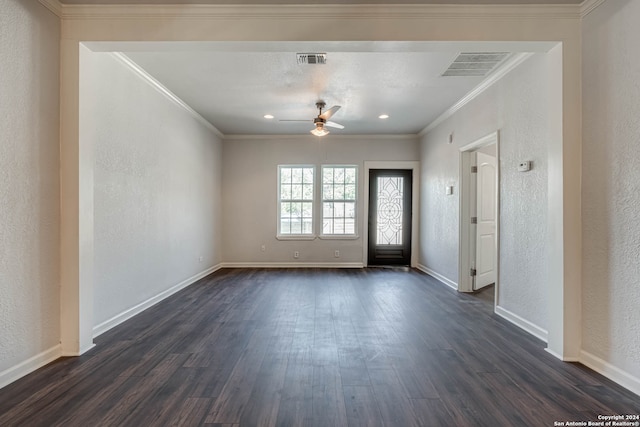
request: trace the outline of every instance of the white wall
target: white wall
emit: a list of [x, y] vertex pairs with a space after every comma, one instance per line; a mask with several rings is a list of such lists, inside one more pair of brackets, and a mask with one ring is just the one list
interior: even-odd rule
[[[364, 190], [364, 162], [373, 160], [400, 161], [418, 161], [417, 138], [400, 138], [360, 137], [340, 138], [337, 134], [320, 139], [310, 135], [301, 137], [229, 139], [224, 141], [223, 189], [223, 242], [225, 263], [271, 264], [306, 263], [363, 263], [363, 235], [366, 231], [366, 223], [363, 219], [363, 207], [367, 200]], [[278, 164], [312, 164], [319, 168], [324, 164], [354, 164], [359, 167], [357, 216], [358, 240], [329, 240], [317, 239], [310, 241], [284, 241], [276, 239], [277, 195], [277, 168]], [[294, 251], [300, 251], [300, 258], [296, 260], [292, 257]], [[340, 250], [340, 259], [334, 258], [334, 250]], [[266, 251], [260, 251], [264, 243]]]
[[94, 53], [83, 47], [81, 54], [81, 136], [83, 143], [93, 143], [95, 152], [94, 192], [94, 326], [121, 320], [123, 312], [220, 263], [221, 143], [212, 131], [175, 103], [171, 101], [110, 53]]
[[0, 114], [0, 387], [14, 377], [8, 370], [37, 355], [44, 361], [58, 355], [59, 333], [59, 181], [58, 177], [59, 159], [58, 135], [59, 131], [59, 27], [58, 18], [35, 1], [0, 0]]
[[637, 54], [640, 29], [637, 22], [640, 15], [640, 1], [608, 1], [584, 18], [583, 25], [583, 280], [583, 349], [591, 365], [610, 373], [618, 369], [635, 377], [635, 381], [616, 374], [618, 380], [640, 392], [640, 225], [638, 218], [640, 211], [640, 59]]
[[[499, 307], [518, 316], [543, 332], [547, 327], [547, 274], [548, 262], [546, 249], [547, 217], [547, 150], [552, 131], [552, 120], [562, 120], [559, 116], [553, 117], [549, 112], [557, 110], [549, 89], [554, 81], [560, 79], [559, 73], [554, 73], [554, 64], [561, 59], [557, 52], [551, 54], [535, 54], [423, 137], [421, 144], [422, 180], [421, 209], [420, 264], [453, 282], [458, 283], [459, 148], [495, 131], [500, 131], [500, 265]], [[533, 160], [533, 169], [526, 173], [517, 172], [517, 164], [523, 160]], [[445, 195], [446, 185], [453, 185], [455, 189], [452, 196]], [[454, 143], [448, 144], [448, 136], [454, 133]]]

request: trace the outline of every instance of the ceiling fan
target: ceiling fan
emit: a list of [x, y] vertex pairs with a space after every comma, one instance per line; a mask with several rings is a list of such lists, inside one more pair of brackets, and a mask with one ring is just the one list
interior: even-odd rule
[[[329, 120], [342, 106], [336, 105], [322, 112], [326, 105], [327, 104], [323, 101], [316, 102], [316, 106], [319, 111], [319, 115], [312, 120], [315, 126], [315, 128], [309, 132], [317, 136], [322, 136], [326, 135], [330, 133], [325, 127], [331, 127], [339, 129], [344, 129], [343, 125], [330, 121]], [[279, 120], [285, 122], [309, 122], [309, 120]]]

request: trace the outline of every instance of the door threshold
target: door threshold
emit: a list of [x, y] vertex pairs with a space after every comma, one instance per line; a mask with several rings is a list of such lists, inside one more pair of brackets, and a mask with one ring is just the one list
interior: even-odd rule
[[366, 267], [372, 269], [386, 269], [390, 270], [407, 272], [411, 271], [411, 267], [407, 266], [391, 265], [370, 265]]

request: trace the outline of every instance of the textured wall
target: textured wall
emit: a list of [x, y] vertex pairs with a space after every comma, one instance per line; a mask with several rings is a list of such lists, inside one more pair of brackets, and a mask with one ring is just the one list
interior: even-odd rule
[[[283, 263], [296, 262], [292, 255], [295, 250], [300, 252], [299, 262], [320, 263], [363, 262], [363, 207], [367, 197], [363, 192], [364, 161], [383, 160], [418, 160], [418, 145], [416, 139], [403, 139], [357, 138], [341, 139], [337, 136], [330, 135], [321, 140], [311, 136], [301, 138], [229, 140], [224, 142], [223, 188], [223, 221], [225, 225], [223, 233], [224, 262], [258, 262]], [[357, 219], [359, 239], [354, 240], [280, 241], [276, 239], [277, 193], [277, 168], [278, 164], [316, 164], [316, 178], [321, 164], [354, 164], [359, 166]], [[334, 258], [334, 250], [340, 250], [340, 259]], [[262, 243], [267, 249], [261, 252]]]
[[640, 212], [640, 59], [637, 54], [640, 31], [637, 19], [640, 15], [640, 1], [607, 1], [583, 20], [583, 281], [583, 349], [640, 379], [640, 224], [637, 219]]
[[58, 171], [59, 97], [58, 92], [59, 70], [59, 24], [57, 18], [37, 2], [29, 0], [0, 0], [0, 136], [0, 372], [59, 344], [59, 298], [58, 293], [59, 231], [59, 188]]
[[[536, 54], [530, 58], [425, 136], [421, 143], [422, 178], [421, 183], [421, 218], [420, 263], [454, 282], [458, 282], [459, 148], [500, 129], [501, 202], [500, 209], [500, 280], [499, 305], [543, 329], [547, 323], [546, 297], [547, 267], [546, 241], [547, 207], [547, 146], [551, 127], [549, 87], [551, 79], [559, 79], [550, 72], [550, 54]], [[523, 160], [533, 160], [533, 169], [526, 173], [517, 172], [517, 164]], [[447, 184], [455, 187], [454, 196], [444, 195]], [[454, 133], [454, 144], [448, 144], [449, 133]]]
[[93, 53], [85, 49], [81, 57], [81, 107], [82, 111], [81, 138], [91, 139], [95, 147], [94, 242], [95, 248], [94, 293], [94, 326], [101, 323], [220, 262], [221, 258], [219, 241], [220, 227], [221, 143], [211, 131], [135, 74], [111, 54]]

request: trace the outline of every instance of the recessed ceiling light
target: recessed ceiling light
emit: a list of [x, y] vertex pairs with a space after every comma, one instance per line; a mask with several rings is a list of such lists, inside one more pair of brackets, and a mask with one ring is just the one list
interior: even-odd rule
[[387, 114], [381, 114], [380, 116], [379, 114], [379, 119], [388, 119], [389, 117], [389, 115]]
[[274, 116], [270, 114], [267, 114], [263, 116], [266, 119], [273, 119], [274, 117]]

